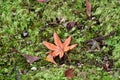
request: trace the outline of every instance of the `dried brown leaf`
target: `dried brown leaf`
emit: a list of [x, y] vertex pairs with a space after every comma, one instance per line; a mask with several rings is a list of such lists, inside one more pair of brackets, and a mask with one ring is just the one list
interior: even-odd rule
[[67, 79], [70, 80], [74, 77], [74, 69], [72, 68], [67, 69], [64, 73], [65, 77], [69, 78]]
[[27, 60], [27, 62], [31, 64], [36, 61], [40, 59], [39, 57], [33, 56], [26, 54], [21, 55]]
[[91, 16], [91, 4], [89, 0], [86, 0], [86, 12], [89, 17]]
[[111, 67], [110, 69], [111, 65], [109, 61], [106, 61], [103, 67], [105, 71], [109, 72], [110, 70], [111, 72]]

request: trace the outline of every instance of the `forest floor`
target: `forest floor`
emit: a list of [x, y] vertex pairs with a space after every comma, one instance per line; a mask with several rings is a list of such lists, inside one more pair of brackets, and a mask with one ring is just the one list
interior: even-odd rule
[[[90, 0], [91, 6], [91, 13], [90, 17], [86, 12], [86, 5], [85, 0], [44, 0], [47, 2], [40, 2], [36, 0], [0, 0], [0, 57], [0, 80], [67, 80], [67, 78], [74, 80], [120, 80], [120, 3], [116, 0]], [[54, 39], [53, 35], [55, 31], [63, 42], [68, 36], [72, 36], [71, 44], [78, 44], [75, 48], [67, 52], [67, 57], [65, 56], [62, 58], [56, 57], [55, 60], [58, 65], [57, 65], [45, 60], [45, 59], [48, 54], [49, 50], [43, 45], [43, 41], [47, 41], [54, 44]]]

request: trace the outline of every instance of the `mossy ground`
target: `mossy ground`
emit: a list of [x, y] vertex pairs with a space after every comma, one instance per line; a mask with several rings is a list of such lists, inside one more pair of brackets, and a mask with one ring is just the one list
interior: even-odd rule
[[[120, 3], [116, 0], [90, 0], [92, 7], [92, 15], [89, 19], [86, 14], [85, 0], [51, 0], [46, 3], [40, 3], [36, 0], [0, 0], [0, 57], [0, 79], [3, 80], [68, 80], [64, 76], [64, 72], [67, 68], [71, 67], [75, 68], [75, 76], [73, 80], [120, 80], [120, 14]], [[68, 52], [69, 58], [71, 59], [71, 63], [68, 64], [66, 59], [61, 60], [61, 62], [57, 61], [61, 65], [57, 66], [44, 60], [49, 50], [42, 44], [42, 41], [46, 40], [52, 43], [53, 41], [53, 33], [55, 30], [63, 41], [70, 35], [72, 35], [72, 40], [71, 44], [78, 43], [78, 46], [72, 50]], [[102, 43], [99, 42], [100, 46], [100, 50], [96, 51], [89, 52], [90, 49], [86, 42], [96, 37], [102, 36], [109, 35], [110, 32], [114, 32], [114, 34], [101, 41]], [[35, 62], [31, 65], [25, 60], [21, 54], [27, 54], [36, 56], [41, 57], [39, 61]], [[107, 72], [104, 68], [106, 58], [109, 63], [109, 67], [111, 71]], [[24, 31], [27, 31], [28, 35], [25, 38], [21, 36]], [[37, 70], [33, 71], [32, 72], [31, 68], [36, 66]], [[68, 24], [75, 23], [74, 27]], [[20, 74], [21, 70], [24, 73]]]

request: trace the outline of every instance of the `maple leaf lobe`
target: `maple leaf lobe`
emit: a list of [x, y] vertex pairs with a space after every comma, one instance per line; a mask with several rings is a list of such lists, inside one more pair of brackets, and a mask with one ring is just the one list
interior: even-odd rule
[[54, 42], [57, 46], [62, 48], [63, 47], [62, 42], [56, 32], [55, 31], [53, 37], [54, 35]]
[[45, 60], [51, 62], [55, 64], [57, 64], [54, 60], [52, 55], [49, 54], [46, 58]]
[[53, 44], [46, 41], [43, 41], [43, 43], [48, 49], [52, 50], [56, 50], [56, 46]]

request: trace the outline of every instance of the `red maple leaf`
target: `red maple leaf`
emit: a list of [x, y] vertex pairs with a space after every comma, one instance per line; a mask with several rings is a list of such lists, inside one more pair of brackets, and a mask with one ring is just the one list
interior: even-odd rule
[[43, 43], [46, 47], [52, 51], [53, 52], [50, 52], [46, 59], [46, 60], [55, 64], [57, 63], [54, 61], [54, 58], [57, 56], [59, 56], [60, 60], [64, 55], [65, 53], [77, 46], [77, 44], [74, 44], [70, 46], [69, 45], [71, 41], [71, 36], [70, 36], [66, 39], [64, 43], [62, 43], [62, 42], [58, 36], [56, 32], [55, 31], [53, 37], [54, 35], [54, 41], [55, 45], [46, 41], [43, 41]]

